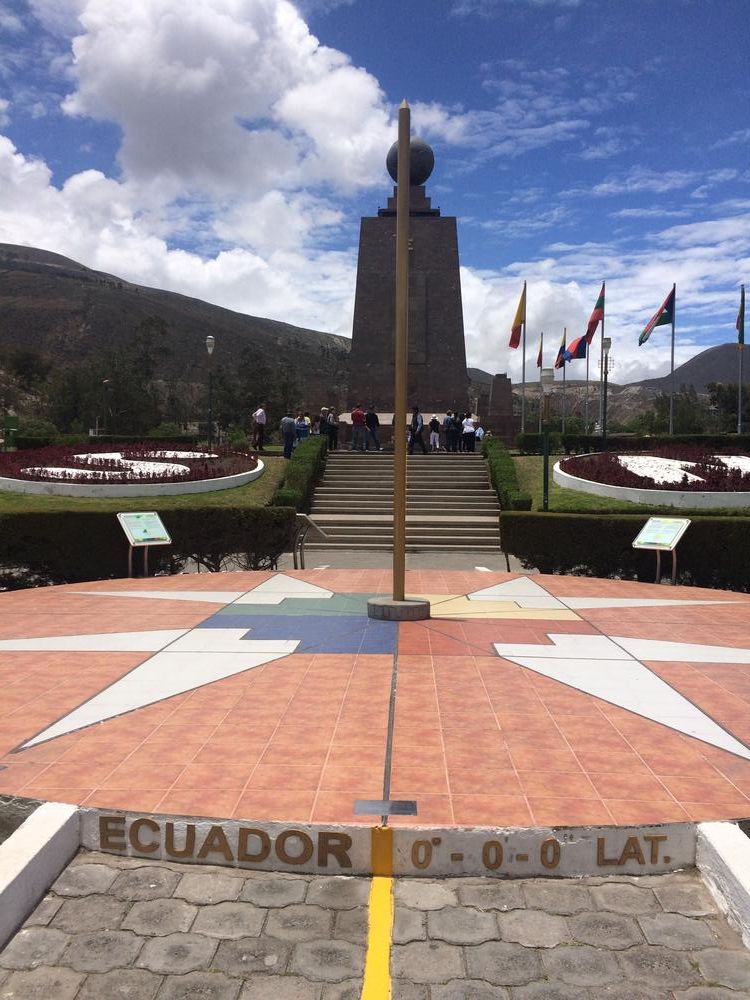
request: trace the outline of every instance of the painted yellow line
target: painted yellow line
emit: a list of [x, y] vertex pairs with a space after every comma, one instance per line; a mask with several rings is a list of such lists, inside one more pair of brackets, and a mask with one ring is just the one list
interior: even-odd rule
[[368, 941], [364, 972], [361, 1000], [391, 1000], [391, 991], [390, 961], [392, 932], [394, 915], [393, 877], [373, 876], [371, 883], [369, 902], [369, 920]]

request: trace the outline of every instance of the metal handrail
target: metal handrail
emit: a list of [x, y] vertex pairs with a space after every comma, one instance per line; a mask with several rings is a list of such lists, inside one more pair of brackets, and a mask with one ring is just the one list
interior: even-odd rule
[[296, 513], [296, 520], [297, 527], [292, 547], [294, 569], [305, 569], [305, 560], [304, 547], [308, 534], [312, 531], [318, 534], [324, 539], [329, 539], [330, 537], [309, 515], [302, 513]]

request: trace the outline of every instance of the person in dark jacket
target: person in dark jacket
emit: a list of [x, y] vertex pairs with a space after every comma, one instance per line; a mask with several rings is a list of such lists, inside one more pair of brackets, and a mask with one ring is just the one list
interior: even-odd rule
[[371, 439], [374, 446], [375, 450], [380, 451], [381, 447], [378, 436], [379, 420], [377, 413], [375, 411], [374, 404], [371, 404], [365, 415], [366, 437], [365, 449], [368, 450]]
[[408, 449], [409, 454], [413, 454], [415, 444], [419, 445], [423, 454], [427, 454], [427, 449], [423, 439], [424, 421], [418, 407], [414, 405], [410, 425], [410, 433]]

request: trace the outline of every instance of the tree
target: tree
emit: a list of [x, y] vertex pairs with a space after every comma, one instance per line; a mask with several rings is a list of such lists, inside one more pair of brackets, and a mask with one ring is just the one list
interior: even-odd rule
[[[693, 434], [705, 432], [709, 421], [706, 405], [699, 397], [693, 386], [683, 386], [673, 396], [673, 429], [675, 434]], [[630, 424], [632, 430], [641, 434], [667, 434], [669, 429], [670, 395], [662, 392], [655, 398], [653, 409], [639, 415]]]

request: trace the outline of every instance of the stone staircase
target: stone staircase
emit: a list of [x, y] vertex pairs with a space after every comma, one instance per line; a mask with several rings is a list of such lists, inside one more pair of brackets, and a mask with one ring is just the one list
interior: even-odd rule
[[[407, 458], [407, 549], [500, 549], [498, 498], [490, 484], [485, 459], [479, 454], [415, 454]], [[337, 451], [328, 454], [324, 477], [315, 490], [310, 515], [330, 538], [310, 537], [307, 548], [343, 548], [382, 549], [391, 548], [393, 528], [393, 454], [384, 452], [359, 452]]]

